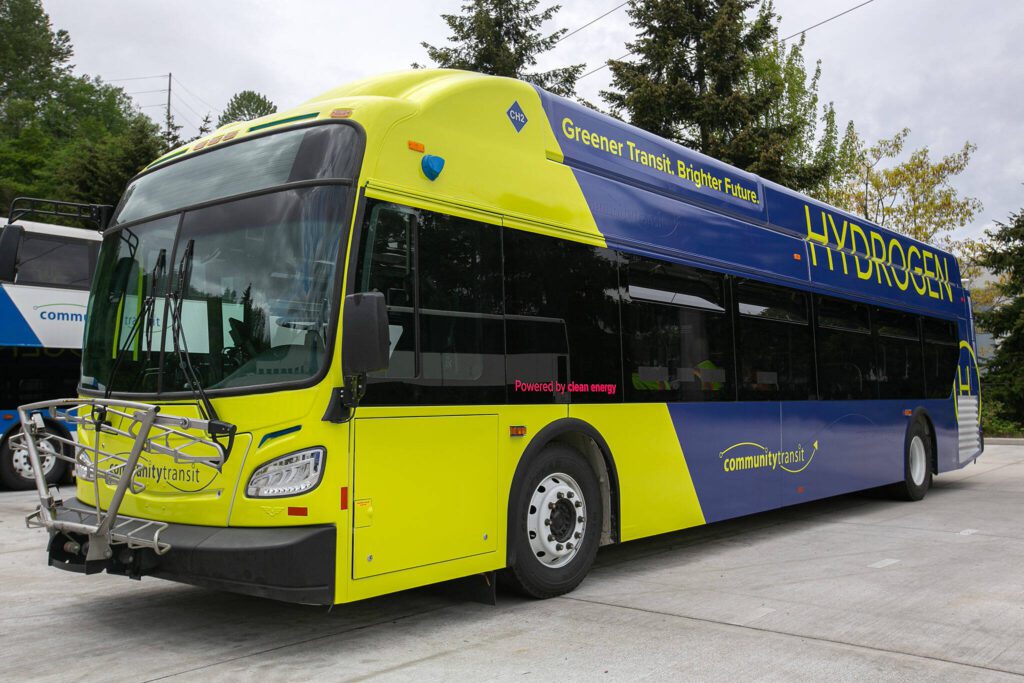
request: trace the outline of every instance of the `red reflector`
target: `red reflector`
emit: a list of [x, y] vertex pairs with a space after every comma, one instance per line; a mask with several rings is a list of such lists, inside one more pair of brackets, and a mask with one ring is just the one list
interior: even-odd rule
[[798, 486], [796, 490], [798, 492], [797, 493], [801, 494], [805, 493], [805, 487], [803, 486]]
[[308, 516], [308, 509], [305, 507], [288, 507], [288, 516]]
[[802, 259], [802, 255], [798, 253], [794, 253], [793, 255], [793, 259], [797, 261], [799, 261]]
[[913, 411], [909, 409], [905, 409], [903, 412], [904, 416], [911, 416]]
[[410, 140], [408, 143], [408, 148], [411, 150], [422, 153], [425, 152], [425, 145], [422, 143]]
[[514, 437], [518, 437], [525, 436], [527, 432], [527, 428], [524, 426], [510, 426], [510, 436]]
[[4, 414], [2, 418], [6, 420], [10, 420], [14, 419], [14, 415], [10, 414]]
[[344, 511], [348, 509], [348, 492], [347, 487], [341, 487], [340, 492], [340, 509]]

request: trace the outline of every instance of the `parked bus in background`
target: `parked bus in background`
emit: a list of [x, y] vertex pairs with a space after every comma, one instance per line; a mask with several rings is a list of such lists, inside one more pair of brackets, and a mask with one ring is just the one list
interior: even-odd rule
[[[20, 431], [16, 417], [17, 406], [50, 398], [74, 394], [79, 380], [82, 342], [89, 286], [101, 238], [95, 230], [65, 227], [17, 219], [16, 224], [0, 226], [0, 480], [6, 488], [27, 489], [35, 486], [25, 448], [12, 443], [11, 438]], [[48, 454], [42, 461], [46, 480], [55, 483], [71, 475], [65, 462]], [[66, 427], [53, 420], [47, 428], [66, 431]]]
[[920, 500], [936, 474], [961, 468], [981, 455], [979, 386], [970, 303], [953, 256], [519, 81], [458, 71], [420, 70], [359, 81], [324, 94], [290, 111], [228, 126], [163, 156], [132, 180], [105, 233], [88, 309], [80, 397], [21, 407], [31, 459], [38, 449], [41, 414], [79, 424], [77, 498], [60, 502], [37, 476], [41, 505], [28, 522], [50, 529], [50, 564], [77, 571], [149, 575], [295, 602], [337, 604], [445, 580], [496, 572], [527, 595], [550, 598], [582, 582], [600, 546], [883, 485], [904, 499]]

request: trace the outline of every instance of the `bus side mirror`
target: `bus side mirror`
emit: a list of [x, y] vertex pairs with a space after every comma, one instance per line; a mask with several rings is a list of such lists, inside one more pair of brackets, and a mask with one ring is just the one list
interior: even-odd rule
[[22, 225], [5, 225], [0, 232], [0, 282], [13, 283], [16, 277], [17, 265], [17, 255], [23, 232]]
[[345, 296], [343, 319], [342, 354], [342, 368], [344, 376], [349, 377], [362, 375], [376, 371], [386, 370], [389, 366], [390, 350], [388, 319], [384, 295], [379, 292], [369, 292]]

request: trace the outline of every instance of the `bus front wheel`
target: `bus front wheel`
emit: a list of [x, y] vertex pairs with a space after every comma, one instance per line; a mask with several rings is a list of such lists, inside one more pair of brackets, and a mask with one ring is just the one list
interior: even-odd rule
[[513, 488], [510, 508], [511, 522], [509, 543], [513, 545], [512, 561], [504, 574], [508, 582], [521, 593], [534, 598], [550, 598], [571, 591], [581, 583], [592, 565], [600, 542], [603, 514], [601, 492], [597, 477], [588, 463], [573, 448], [560, 444], [549, 444], [532, 459]]
[[[12, 445], [12, 438], [21, 431], [19, 430], [10, 435], [0, 447], [0, 479], [7, 488], [15, 490], [27, 490], [35, 487], [35, 482], [28, 455], [27, 448], [23, 445]], [[41, 463], [47, 484], [58, 484], [64, 476], [66, 469], [66, 463], [56, 457], [55, 448], [62, 447], [50, 441], [41, 439], [39, 445]]]
[[894, 493], [897, 498], [910, 501], [917, 501], [924, 498], [932, 483], [932, 445], [928, 429], [923, 420], [917, 419], [911, 425], [908, 430], [905, 441], [904, 470], [904, 480], [894, 485]]

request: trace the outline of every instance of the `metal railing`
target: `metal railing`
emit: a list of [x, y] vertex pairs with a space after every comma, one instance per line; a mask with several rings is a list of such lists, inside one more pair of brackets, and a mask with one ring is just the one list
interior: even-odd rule
[[[28, 526], [45, 528], [52, 533], [68, 533], [68, 543], [84, 554], [87, 562], [111, 559], [114, 546], [122, 544], [131, 549], [149, 548], [158, 554], [165, 554], [171, 546], [159, 538], [168, 525], [162, 522], [117, 515], [126, 495], [142, 493], [146, 487], [137, 477], [140, 457], [144, 454], [169, 456], [177, 463], [193, 463], [220, 470], [226, 456], [222, 445], [208, 436], [209, 420], [160, 414], [160, 406], [114, 399], [86, 398], [50, 400], [21, 406], [18, 410], [22, 428], [20, 433], [12, 437], [14, 447], [25, 447], [32, 469], [41, 505], [25, 519]], [[45, 480], [41, 454], [71, 463], [78, 477], [93, 485], [93, 510], [67, 509]], [[87, 430], [89, 438], [76, 440], [68, 437], [46, 424], [66, 425], [67, 434], [75, 427], [80, 434]], [[126, 450], [104, 445], [103, 436], [114, 437], [122, 446], [127, 440], [132, 445]], [[104, 509], [100, 481], [114, 489]]]

